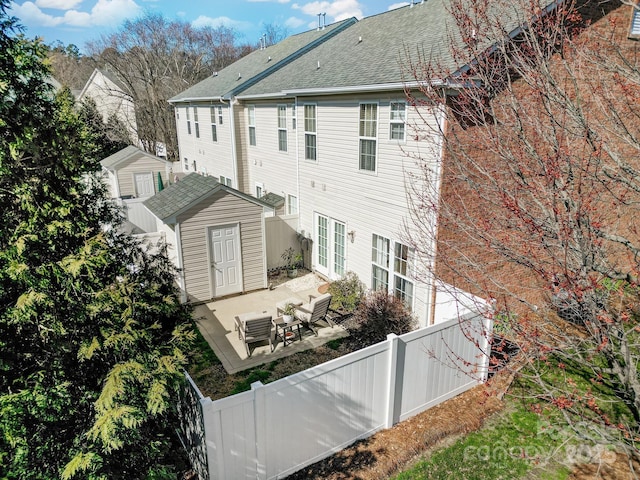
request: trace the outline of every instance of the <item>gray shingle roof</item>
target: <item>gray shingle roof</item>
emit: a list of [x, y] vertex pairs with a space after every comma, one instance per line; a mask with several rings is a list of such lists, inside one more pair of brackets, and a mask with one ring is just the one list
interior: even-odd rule
[[183, 101], [216, 99], [236, 94], [252, 84], [262, 76], [294, 59], [308, 49], [313, 47], [352, 25], [357, 21], [353, 17], [327, 26], [320, 30], [313, 30], [293, 35], [274, 45], [253, 52], [240, 59], [217, 73], [173, 97], [170, 102], [175, 103]]
[[[376, 85], [391, 85], [414, 81], [414, 77], [408, 67], [409, 59], [414, 63], [418, 60], [435, 61], [452, 73], [465, 65], [458, 65], [452, 55], [451, 42], [461, 42], [451, 11], [450, 0], [428, 0], [421, 3], [403, 7], [365, 18], [254, 85], [246, 89], [238, 97], [260, 96], [295, 90], [310, 90], [359, 88]], [[516, 5], [504, 0], [495, 3], [493, 15], [501, 19], [509, 32], [520, 24], [521, 13]], [[539, 0], [541, 5], [549, 4], [550, 0]]]
[[144, 156], [165, 164], [170, 164], [171, 162], [146, 152], [134, 146], [128, 146], [123, 149], [100, 161], [101, 165], [106, 168], [111, 169], [115, 168], [119, 164], [130, 159], [135, 156]]
[[285, 200], [284, 197], [279, 195], [272, 192], [268, 192], [259, 199], [275, 208], [282, 206], [283, 205]]
[[196, 173], [190, 173], [176, 183], [170, 185], [166, 188], [143, 202], [143, 203], [155, 216], [164, 221], [175, 217], [192, 206], [197, 204], [217, 192], [223, 190], [246, 200], [264, 207], [272, 207], [266, 203], [232, 188], [221, 184], [213, 177], [200, 175]]
[[428, 0], [424, 3], [407, 6], [362, 19], [356, 24], [243, 92], [241, 96], [269, 94], [285, 90], [331, 88], [398, 83], [407, 80], [408, 74], [403, 67], [405, 53], [439, 56], [446, 63], [452, 63], [447, 47], [449, 15], [446, 6], [448, 0]]

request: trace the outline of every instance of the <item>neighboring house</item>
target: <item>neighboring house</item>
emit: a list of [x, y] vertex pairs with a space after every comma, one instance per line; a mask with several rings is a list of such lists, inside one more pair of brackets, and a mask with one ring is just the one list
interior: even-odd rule
[[109, 190], [111, 197], [119, 200], [121, 204], [127, 207], [127, 215], [129, 222], [136, 227], [135, 232], [154, 232], [156, 227], [155, 219], [150, 216], [141, 203], [145, 199], [154, 195], [171, 181], [171, 172], [172, 162], [145, 152], [133, 146], [129, 146], [104, 159], [100, 162]]
[[138, 144], [137, 128], [134, 103], [132, 97], [127, 93], [125, 88], [116, 76], [104, 70], [95, 69], [77, 98], [80, 104], [84, 99], [89, 98], [93, 99], [96, 105], [98, 111], [102, 116], [105, 123], [111, 118], [115, 118], [120, 121], [128, 133], [129, 141], [133, 145]]
[[180, 270], [179, 284], [183, 294], [183, 301], [198, 302], [207, 301], [213, 298], [264, 288], [268, 286], [267, 279], [265, 225], [265, 211], [271, 211], [272, 207], [253, 197], [220, 183], [214, 178], [192, 173], [143, 202], [158, 220], [158, 230], [164, 234], [169, 250], [169, 256]]

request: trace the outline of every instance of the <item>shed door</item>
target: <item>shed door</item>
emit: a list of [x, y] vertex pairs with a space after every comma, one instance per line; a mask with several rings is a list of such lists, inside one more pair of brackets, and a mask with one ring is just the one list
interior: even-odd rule
[[134, 179], [136, 192], [136, 196], [140, 198], [152, 196], [155, 193], [154, 188], [153, 174], [150, 172], [145, 173], [134, 173]]
[[242, 264], [240, 252], [240, 239], [239, 224], [216, 227], [209, 228], [210, 248], [210, 262], [212, 286], [212, 297], [219, 297], [235, 293], [242, 292]]

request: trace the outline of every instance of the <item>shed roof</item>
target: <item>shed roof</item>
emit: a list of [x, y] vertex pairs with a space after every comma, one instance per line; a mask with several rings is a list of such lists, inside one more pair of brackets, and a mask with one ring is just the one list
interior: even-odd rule
[[173, 163], [169, 161], [146, 152], [134, 146], [128, 146], [123, 149], [100, 161], [100, 164], [107, 169], [114, 170], [120, 164], [137, 156], [143, 157], [143, 156], [165, 164], [169, 164]]
[[174, 103], [203, 100], [216, 100], [222, 97], [227, 98], [238, 93], [265, 76], [287, 64], [305, 52], [315, 47], [356, 22], [355, 17], [328, 25], [322, 29], [317, 29], [290, 36], [278, 43], [263, 49], [256, 50], [242, 58], [210, 77], [200, 82], [170, 99], [169, 102]]
[[143, 202], [146, 208], [154, 214], [158, 218], [166, 223], [175, 223], [178, 215], [221, 190], [263, 207], [273, 208], [271, 206], [260, 200], [220, 183], [213, 177], [200, 175], [196, 173], [190, 173], [178, 182], [170, 185], [166, 188]]
[[282, 196], [272, 192], [269, 192], [260, 197], [260, 200], [275, 208], [282, 206], [286, 199]]

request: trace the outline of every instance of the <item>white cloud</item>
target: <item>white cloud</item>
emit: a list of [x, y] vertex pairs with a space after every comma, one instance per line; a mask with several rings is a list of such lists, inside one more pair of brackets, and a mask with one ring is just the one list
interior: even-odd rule
[[292, 8], [300, 10], [304, 13], [310, 15], [317, 16], [318, 13], [326, 13], [329, 18], [327, 19], [327, 23], [330, 23], [348, 18], [355, 17], [359, 19], [363, 17], [362, 7], [357, 0], [336, 0], [334, 1], [317, 1], [311, 2], [301, 5], [296, 3], [292, 5]]
[[82, 3], [82, 0], [36, 0], [35, 4], [40, 8], [56, 9], [63, 10], [69, 10], [73, 8]]
[[411, 3], [408, 2], [402, 2], [398, 3], [395, 3], [389, 6], [387, 10], [389, 11], [392, 10], [402, 7], [407, 6]]
[[306, 20], [301, 19], [296, 17], [289, 17], [284, 23], [284, 25], [288, 28], [292, 29], [296, 29], [300, 27], [306, 23]]
[[283, 4], [289, 3], [291, 1], [289, 0], [248, 0], [249, 3], [260, 3], [273, 2]]
[[14, 3], [12, 7], [13, 12], [23, 23], [32, 27], [36, 26], [51, 27], [69, 26], [78, 27], [111, 26], [117, 26], [126, 19], [137, 16], [143, 11], [133, 0], [98, 0], [88, 13], [72, 9], [68, 10], [61, 16], [50, 15], [42, 11], [40, 7], [34, 3], [29, 1], [20, 4]]
[[249, 22], [233, 20], [228, 17], [223, 16], [214, 18], [206, 16], [201, 15], [192, 22], [192, 27], [200, 28], [205, 26], [218, 27], [223, 26], [236, 28], [240, 30], [249, 30], [253, 25]]

